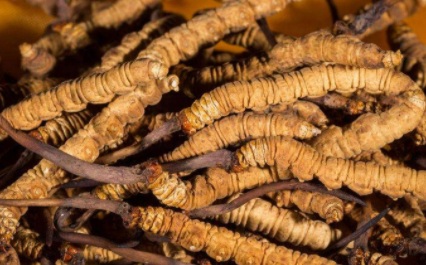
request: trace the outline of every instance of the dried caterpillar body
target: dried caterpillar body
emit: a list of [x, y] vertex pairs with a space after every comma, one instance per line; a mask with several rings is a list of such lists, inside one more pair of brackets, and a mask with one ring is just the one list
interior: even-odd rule
[[[253, 52], [257, 52], [261, 51], [266, 52], [273, 48], [268, 41], [265, 36], [265, 35], [257, 24], [253, 24], [245, 30], [235, 33], [230, 34], [224, 37], [223, 41], [224, 41], [230, 44], [240, 46], [245, 48]], [[290, 37], [288, 37], [283, 34], [279, 33], [274, 33], [277, 42], [281, 42]]]
[[[42, 121], [52, 119], [58, 116], [63, 112], [76, 112], [85, 109], [88, 103], [99, 104], [107, 103], [112, 100], [115, 95], [128, 93], [136, 89], [135, 85], [139, 83], [144, 84], [156, 79], [160, 79], [164, 77], [167, 70], [160, 63], [149, 60], [142, 59], [118, 66], [102, 74], [94, 74], [84, 78], [62, 83], [56, 87], [48, 91], [34, 95], [3, 111], [2, 115], [17, 129], [29, 130], [39, 126]], [[2, 130], [1, 140], [7, 137]]]
[[36, 261], [42, 257], [45, 246], [45, 244], [40, 237], [40, 235], [30, 229], [19, 227], [17, 231], [15, 239], [11, 243], [12, 247], [14, 247], [18, 254], [30, 260]]
[[[192, 210], [210, 205], [215, 201], [230, 196], [248, 189], [252, 189], [267, 184], [292, 178], [291, 174], [278, 176], [272, 169], [264, 169], [252, 167], [245, 171], [237, 173], [229, 173], [222, 169], [216, 168], [208, 169], [204, 175], [195, 176], [191, 181], [185, 181], [170, 175], [166, 171], [159, 175], [148, 187], [159, 200], [164, 204], [168, 206], [180, 208], [186, 210]], [[304, 212], [319, 214], [322, 218], [335, 221], [339, 221], [343, 216], [343, 202], [339, 199], [329, 195], [315, 193], [294, 191], [296, 196], [291, 195], [293, 201], [298, 208]], [[273, 197], [278, 198], [275, 194]]]
[[292, 113], [284, 114], [275, 113], [269, 114], [264, 114], [244, 113], [234, 116], [228, 117], [216, 122], [191, 136], [190, 139], [172, 151], [162, 156], [160, 162], [167, 162], [179, 160], [215, 151], [242, 142], [263, 137], [280, 135], [302, 139], [308, 139], [314, 137], [321, 131], [309, 123], [302, 120]]
[[59, 79], [48, 78], [43, 79], [33, 79], [20, 83], [13, 85], [0, 85], [0, 111], [7, 107], [16, 103], [23, 99], [27, 96], [34, 93], [39, 93], [47, 90], [51, 87], [56, 85], [59, 83]]
[[404, 231], [408, 232], [409, 235], [413, 237], [418, 237], [426, 239], [426, 220], [420, 208], [415, 209], [407, 205], [402, 202], [399, 202], [390, 210], [389, 215], [394, 223], [403, 228]]
[[336, 262], [314, 255], [308, 255], [273, 244], [265, 240], [259, 240], [255, 238], [242, 236], [225, 228], [214, 226], [210, 224], [190, 219], [186, 215], [159, 208], [149, 208], [135, 208], [129, 221], [130, 227], [138, 227], [146, 231], [152, 232], [161, 236], [167, 236], [174, 242], [191, 251], [195, 252], [204, 251], [211, 257], [219, 262], [232, 260], [241, 265], [256, 264], [284, 264], [293, 265], [297, 264], [302, 265], [332, 265]]
[[269, 60], [266, 54], [260, 54], [249, 58], [227, 63], [217, 66], [211, 66], [200, 69], [194, 69], [194, 68], [181, 65], [176, 66], [171, 73], [178, 75], [182, 83], [182, 90], [189, 98], [196, 98], [218, 86], [222, 85], [226, 83], [238, 80], [248, 80], [255, 77], [272, 75], [273, 71], [268, 62]]
[[93, 246], [85, 246], [83, 251], [82, 254], [85, 260], [90, 263], [99, 264], [104, 264], [119, 260], [123, 258], [119, 255], [113, 252], [106, 249], [101, 248]]
[[53, 69], [57, 62], [57, 58], [69, 49], [69, 45], [65, 42], [59, 33], [54, 32], [43, 37], [40, 40], [33, 44], [24, 43], [20, 45], [21, 60], [21, 64], [23, 68], [29, 71], [32, 75], [37, 76], [43, 76], [49, 73]]
[[377, 151], [364, 151], [362, 152], [358, 155], [352, 158], [355, 161], [364, 161], [366, 162], [371, 161], [383, 166], [394, 165], [398, 165], [403, 166], [405, 162], [392, 158], [385, 154], [380, 150], [375, 150]]
[[[326, 249], [330, 243], [339, 239], [342, 234], [340, 230], [333, 229], [322, 221], [313, 221], [301, 215], [295, 211], [279, 208], [265, 200], [257, 198], [252, 200], [240, 207], [228, 213], [215, 216], [214, 219], [226, 224], [232, 223], [253, 231], [258, 231], [281, 242], [288, 242], [296, 246], [307, 246], [315, 250]], [[239, 197], [241, 195], [237, 195], [232, 197], [226, 202], [230, 202]]]
[[149, 9], [151, 9], [161, 1], [157, 0], [139, 0], [135, 1], [123, 0], [119, 0], [107, 8], [93, 14], [91, 18], [83, 22], [77, 24], [69, 23], [61, 28], [60, 33], [66, 44], [73, 50], [86, 46], [90, 43], [90, 33], [96, 29], [101, 28], [109, 29], [110, 28], [117, 28], [125, 23], [130, 24], [138, 19], [142, 13]]
[[[329, 122], [328, 118], [327, 117], [324, 113], [316, 104], [307, 101], [303, 101], [299, 100], [297, 101], [291, 105], [286, 106], [290, 106], [291, 110], [295, 112], [298, 116], [310, 123], [321, 128], [322, 128], [326, 127]], [[275, 106], [271, 106], [271, 111], [275, 113], [274, 107]]]
[[[259, 111], [264, 109], [271, 105], [282, 103], [290, 104], [299, 98], [308, 97], [317, 97], [325, 95], [328, 91], [347, 92], [352, 92], [359, 88], [373, 94], [398, 94], [402, 91], [407, 91], [400, 97], [404, 99], [401, 104], [396, 104], [386, 112], [379, 114], [365, 114], [352, 123], [350, 127], [343, 132], [339, 127], [329, 127], [327, 135], [322, 134], [314, 139], [314, 147], [321, 152], [328, 148], [333, 152], [348, 153], [352, 156], [363, 150], [376, 150], [416, 128], [422, 118], [425, 107], [424, 95], [417, 85], [408, 77], [401, 73], [388, 69], [371, 70], [363, 68], [336, 66], [326, 66], [322, 65], [303, 69], [292, 73], [231, 83], [225, 85], [203, 95], [200, 99], [195, 101], [192, 106], [181, 111], [180, 116], [182, 123], [182, 129], [187, 133], [191, 134], [220, 118], [236, 112], [241, 112], [248, 108]], [[339, 142], [334, 139], [347, 137]], [[401, 126], [401, 120], [404, 120], [404, 126]], [[374, 134], [374, 139], [370, 138]]]
[[86, 125], [95, 114], [97, 112], [87, 109], [81, 112], [73, 113], [65, 113], [61, 116], [49, 121], [43, 126], [41, 126], [35, 130], [31, 131], [30, 135], [44, 142], [54, 146], [58, 147], [64, 143], [67, 139], [71, 137]]
[[[66, 142], [60, 149], [63, 151], [80, 159], [92, 162], [99, 156], [99, 151], [106, 146], [110, 146], [115, 144], [123, 138], [127, 132], [125, 126], [136, 122], [143, 117], [145, 107], [153, 104], [157, 104], [161, 98], [163, 93], [167, 93], [169, 90], [177, 88], [178, 83], [175, 76], [171, 76], [156, 83], [152, 83], [131, 93], [118, 97], [98, 114], [81, 130]], [[26, 173], [14, 183], [0, 193], [0, 198], [46, 198], [50, 189], [59, 184], [67, 182], [69, 177], [66, 172], [59, 168], [48, 160], [42, 159], [40, 163]], [[12, 238], [18, 224], [19, 218], [26, 212], [27, 208], [5, 207], [0, 207], [0, 243], [6, 243]]]
[[[403, 19], [412, 15], [421, 7], [426, 6], [426, 1], [422, 0], [403, 0], [399, 1], [392, 6], [382, 15], [380, 19], [374, 22], [366, 31], [356, 37], [361, 39], [385, 28], [391, 25], [396, 22], [403, 20]], [[350, 15], [344, 20], [351, 20]], [[365, 9], [369, 9], [370, 6], [365, 8]]]
[[[383, 217], [376, 225], [373, 229], [373, 232], [371, 236], [371, 240], [370, 244], [377, 250], [380, 252], [384, 251], [387, 252], [393, 249], [398, 249], [404, 238], [400, 231], [394, 226], [389, 223], [390, 222]], [[348, 217], [358, 222], [360, 221], [363, 214], [363, 209], [359, 207], [355, 207], [348, 213]], [[371, 214], [373, 216], [377, 214], [377, 213], [374, 209]]]
[[188, 252], [183, 248], [178, 245], [168, 242], [165, 242], [161, 243], [157, 243], [160, 245], [162, 253], [164, 254], [164, 256], [168, 257], [187, 263], [192, 264], [196, 262], [195, 258], [192, 254]]
[[191, 69], [183, 67], [179, 67], [173, 72], [180, 77], [182, 85], [182, 90], [189, 96], [199, 96], [203, 93], [225, 83], [240, 80], [249, 80], [253, 78], [270, 75], [275, 71], [284, 72], [289, 72], [300, 66], [319, 64], [325, 62], [329, 62], [353, 66], [369, 68], [392, 68], [400, 64], [402, 57], [399, 52], [384, 51], [374, 44], [367, 44], [345, 35], [341, 35], [336, 37], [326, 31], [317, 31], [306, 36], [295, 40], [289, 38], [278, 44], [267, 54], [262, 54], [240, 61], [227, 63], [223, 65], [219, 66], [208, 67], [200, 69]]
[[400, 49], [404, 56], [404, 62], [402, 66], [402, 71], [410, 74], [417, 82], [420, 87], [425, 88], [426, 86], [426, 48], [425, 44], [420, 41], [418, 37], [407, 24], [400, 22], [389, 27], [388, 34], [388, 38], [389, 42], [393, 49]]
[[139, 53], [138, 58], [151, 58], [159, 61], [168, 67], [176, 65], [182, 60], [188, 60], [197, 54], [201, 47], [214, 44], [220, 40], [227, 34], [237, 32], [254, 24], [257, 19], [276, 13], [284, 9], [291, 0], [269, 0], [263, 1], [261, 5], [255, 0], [241, 0], [228, 3], [222, 6], [204, 13], [195, 17], [184, 24], [173, 29], [159, 38], [155, 40], [143, 51]]
[[423, 188], [426, 183], [426, 171], [418, 171], [408, 168], [400, 166], [381, 166], [374, 163], [356, 162], [339, 158], [327, 157], [317, 151], [306, 145], [291, 139], [282, 137], [270, 137], [250, 142], [237, 151], [236, 156], [238, 157], [239, 165], [243, 167], [254, 166], [275, 166], [278, 173], [288, 175], [287, 168], [298, 178], [303, 181], [312, 180], [315, 175], [326, 187], [333, 189], [340, 189], [343, 185], [348, 187], [352, 190], [361, 195], [367, 195], [375, 191], [379, 192], [393, 198], [399, 198], [411, 194], [422, 199], [426, 199], [426, 193]]
[[315, 192], [310, 192], [299, 190], [294, 191], [281, 191], [273, 192], [266, 195], [279, 207], [283, 207], [287, 208], [297, 206], [302, 212], [311, 214], [316, 212], [321, 218], [325, 219], [327, 223], [338, 222], [343, 219], [344, 211], [344, 204], [342, 200], [336, 197], [326, 194], [319, 193]]
[[149, 190], [144, 183], [136, 183], [134, 184], [123, 185], [115, 184], [107, 184], [101, 185], [95, 188], [92, 192], [92, 194], [101, 199], [118, 200], [123, 200], [131, 197], [140, 193], [144, 194], [149, 192]]
[[127, 56], [133, 52], [136, 48], [140, 49], [144, 49], [152, 40], [160, 36], [172, 28], [184, 22], [183, 18], [177, 15], [169, 15], [169, 16], [155, 20], [144, 25], [141, 31], [133, 32], [125, 36], [119, 46], [113, 48], [107, 52], [105, 54], [102, 58], [101, 69], [110, 69], [123, 62]]

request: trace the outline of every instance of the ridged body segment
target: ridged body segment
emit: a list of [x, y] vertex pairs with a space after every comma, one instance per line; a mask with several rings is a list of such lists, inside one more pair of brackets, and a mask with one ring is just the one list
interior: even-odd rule
[[294, 137], [300, 139], [310, 139], [321, 131], [309, 123], [302, 120], [292, 113], [284, 114], [277, 113], [265, 114], [256, 114], [249, 112], [228, 117], [216, 122], [193, 135], [185, 142], [174, 150], [162, 156], [160, 162], [169, 162], [179, 160], [204, 154], [228, 147], [243, 142], [254, 139], [271, 136], [283, 136]]
[[352, 190], [361, 195], [367, 195], [377, 191], [394, 198], [399, 198], [405, 195], [410, 194], [422, 199], [426, 199], [426, 193], [423, 186], [426, 185], [426, 171], [418, 171], [402, 166], [381, 166], [371, 162], [356, 162], [339, 158], [325, 156], [307, 145], [285, 137], [270, 137], [250, 142], [237, 151], [238, 162], [243, 166], [274, 166], [279, 174], [288, 174], [287, 168], [299, 179], [305, 181], [312, 180], [314, 176], [320, 180], [327, 188], [334, 189], [340, 189], [343, 185], [348, 187]]
[[[341, 231], [333, 228], [323, 222], [311, 220], [294, 211], [286, 209], [278, 208], [267, 201], [259, 198], [257, 198], [228, 213], [215, 216], [214, 219], [226, 224], [231, 223], [255, 232], [260, 232], [268, 237], [273, 238], [281, 242], [288, 242], [296, 246], [307, 246], [312, 249], [316, 250], [325, 249], [333, 242], [337, 240], [341, 237]], [[227, 200], [228, 203], [239, 197], [239, 194]]]
[[332, 265], [336, 264], [335, 262], [315, 255], [309, 255], [294, 251], [281, 246], [277, 246], [265, 240], [261, 240], [251, 237], [246, 237], [222, 227], [213, 226], [211, 224], [189, 219], [186, 215], [161, 208], [138, 208], [133, 211], [132, 218], [129, 222], [132, 227], [136, 226], [144, 230], [163, 236], [169, 237], [172, 241], [193, 252], [205, 251], [211, 257], [219, 262], [223, 261], [232, 260], [241, 265], [261, 265], [272, 264], [303, 265]]

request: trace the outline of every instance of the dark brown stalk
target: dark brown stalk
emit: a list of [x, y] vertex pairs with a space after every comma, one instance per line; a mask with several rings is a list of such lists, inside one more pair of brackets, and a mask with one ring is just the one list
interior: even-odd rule
[[327, 190], [325, 187], [313, 184], [307, 183], [302, 183], [291, 180], [289, 181], [283, 181], [275, 183], [268, 184], [250, 191], [237, 198], [237, 199], [229, 203], [209, 206], [193, 210], [189, 212], [189, 215], [194, 218], [204, 218], [210, 216], [218, 215], [230, 212], [238, 208], [246, 203], [251, 200], [257, 198], [266, 194], [270, 192], [282, 190], [302, 190], [323, 193], [327, 194], [349, 201], [355, 202], [364, 206], [366, 205], [363, 201], [356, 197], [339, 190]]
[[33, 157], [33, 153], [28, 150], [25, 150], [21, 155], [14, 165], [9, 169], [8, 170], [6, 174], [0, 179], [0, 190], [5, 188], [16, 176], [16, 173], [21, 169], [29, 162], [30, 162]]
[[139, 170], [134, 168], [122, 167], [112, 167], [96, 165], [79, 159], [63, 152], [56, 148], [42, 142], [26, 134], [12, 128], [8, 121], [6, 120], [0, 115], [0, 126], [17, 142], [31, 151], [41, 156], [67, 171], [79, 176], [106, 183], [125, 184], [130, 184], [138, 182], [147, 182], [147, 177]]
[[145, 150], [152, 145], [159, 141], [163, 138], [177, 131], [181, 130], [181, 122], [176, 116], [168, 121], [158, 128], [154, 130], [148, 134], [139, 142], [111, 153], [103, 156], [97, 159], [95, 163], [102, 164], [112, 164], [118, 161], [137, 154]]
[[52, 246], [54, 231], [54, 226], [53, 219], [49, 210], [50, 209], [45, 208], [44, 210], [43, 208], [43, 215], [46, 222], [46, 230], [45, 241], [47, 246], [50, 247]]
[[163, 265], [181, 265], [188, 264], [159, 255], [146, 252], [139, 251], [129, 248], [119, 248], [113, 243], [106, 239], [99, 237], [91, 235], [87, 235], [75, 233], [69, 233], [59, 232], [58, 237], [63, 240], [73, 243], [88, 245], [90, 245], [110, 250], [121, 256], [126, 259], [136, 262], [146, 263], [156, 265], [154, 264]]
[[217, 167], [221, 167], [225, 169], [230, 169], [233, 163], [234, 153], [225, 149], [217, 151], [196, 157], [182, 160], [174, 162], [163, 164], [161, 166], [163, 171], [166, 171], [170, 173], [175, 173], [195, 170], [203, 168]]
[[81, 188], [89, 188], [104, 184], [105, 183], [97, 181], [90, 179], [80, 179], [76, 180], [70, 181], [61, 185], [60, 186], [61, 189]]
[[332, 18], [332, 23], [334, 24], [338, 21], [340, 16], [339, 15], [338, 10], [334, 1], [332, 0], [326, 0], [329, 7]]
[[365, 32], [372, 25], [392, 6], [400, 0], [380, 0], [374, 4], [371, 8], [364, 13], [357, 16], [354, 20], [348, 27], [352, 35], [359, 35]]
[[270, 29], [267, 22], [266, 18], [262, 18], [256, 21], [258, 25], [262, 31], [269, 43], [270, 47], [273, 47], [278, 44], [274, 35]]
[[22, 199], [0, 199], [0, 205], [6, 206], [23, 207], [69, 207], [83, 209], [96, 210], [100, 210], [109, 211], [121, 216], [124, 217], [128, 214], [131, 207], [130, 205], [124, 202], [105, 200], [90, 198], [74, 197], [76, 198], [56, 199], [28, 199], [30, 200]]
[[390, 208], [387, 208], [381, 212], [380, 213], [358, 229], [353, 233], [342, 239], [330, 247], [326, 250], [327, 253], [340, 249], [348, 244], [352, 241], [355, 240], [365, 233], [372, 227], [375, 225], [389, 212]]

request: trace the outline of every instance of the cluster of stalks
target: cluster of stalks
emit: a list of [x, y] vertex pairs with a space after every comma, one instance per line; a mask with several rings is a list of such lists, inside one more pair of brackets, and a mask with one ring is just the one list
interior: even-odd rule
[[[160, 0], [92, 0], [48, 1], [30, 1], [58, 18], [37, 42], [20, 45], [25, 76], [11, 84], [2, 83], [0, 87], [0, 258], [1, 264], [146, 264], [335, 265], [392, 265], [426, 261], [426, 158], [423, 153], [426, 142], [426, 100], [423, 90], [426, 86], [426, 47], [403, 20], [426, 5], [425, 0], [379, 0], [353, 15], [341, 17], [332, 0], [328, 0], [334, 25], [297, 38], [270, 31], [266, 18], [293, 4], [291, 0], [242, 0], [222, 1], [220, 7], [199, 11], [190, 19], [163, 10]], [[384, 50], [362, 38], [387, 28], [391, 50]], [[220, 40], [246, 49], [242, 54], [217, 51], [213, 48]]]

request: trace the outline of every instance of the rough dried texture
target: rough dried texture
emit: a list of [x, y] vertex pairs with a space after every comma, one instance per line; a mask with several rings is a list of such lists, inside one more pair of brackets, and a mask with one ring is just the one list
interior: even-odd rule
[[21, 63], [23, 68], [27, 70], [33, 75], [37, 76], [41, 76], [45, 75], [52, 70], [56, 63], [56, 58], [60, 56], [69, 49], [69, 45], [65, 42], [59, 33], [53, 32], [41, 38], [36, 42], [32, 44], [24, 43], [20, 45], [20, 51], [22, 59]]
[[269, 114], [256, 114], [249, 112], [225, 118], [207, 127], [193, 135], [185, 142], [174, 150], [162, 156], [159, 162], [169, 162], [179, 160], [204, 154], [228, 147], [239, 143], [254, 139], [271, 136], [283, 136], [294, 137], [300, 139], [309, 139], [319, 134], [321, 131], [309, 123], [302, 120], [292, 113], [284, 114], [275, 113]]
[[190, 264], [196, 264], [196, 260], [193, 254], [188, 252], [185, 249], [178, 245], [168, 242], [159, 243], [160, 247], [161, 245], [161, 250], [164, 255], [164, 256]]
[[124, 37], [121, 42], [120, 45], [113, 48], [106, 52], [102, 58], [101, 69], [108, 70], [125, 61], [126, 57], [133, 53], [137, 49], [145, 49], [152, 40], [162, 35], [172, 28], [181, 24], [185, 21], [181, 16], [175, 15], [170, 15], [163, 18], [146, 23], [143, 28], [139, 31], [130, 33], [125, 36]]
[[59, 84], [59, 80], [51, 78], [39, 79], [32, 78], [30, 80], [13, 85], [0, 85], [0, 110], [1, 110], [18, 102], [23, 99], [27, 96], [34, 93], [39, 93], [47, 90], [53, 86]]
[[371, 161], [383, 166], [394, 165], [398, 165], [403, 166], [405, 162], [392, 158], [385, 154], [380, 150], [375, 150], [377, 151], [364, 151], [352, 158], [352, 160], [357, 161], [363, 161], [367, 162]]
[[149, 58], [158, 60], [168, 67], [176, 65], [182, 60], [187, 60], [195, 56], [201, 48], [215, 44], [226, 35], [233, 32], [237, 32], [250, 26], [258, 19], [278, 12], [284, 9], [291, 0], [270, 0], [262, 1], [261, 5], [257, 0], [237, 0], [212, 10], [206, 12], [193, 18], [186, 23], [173, 29], [159, 38], [155, 40], [143, 51], [139, 53], [138, 58]]
[[19, 227], [15, 237], [11, 244], [15, 249], [19, 255], [33, 261], [40, 259], [42, 257], [44, 248], [45, 248], [45, 244], [41, 239], [39, 234], [30, 229]]
[[403, 229], [403, 231], [406, 231], [410, 237], [418, 237], [426, 239], [426, 220], [424, 214], [420, 208], [413, 208], [408, 205], [402, 201], [398, 201], [394, 207], [392, 207], [388, 214], [392, 219], [393, 222]]
[[[333, 242], [339, 239], [342, 235], [341, 230], [333, 229], [328, 225], [323, 222], [311, 220], [294, 211], [277, 207], [265, 200], [257, 198], [252, 200], [240, 207], [228, 213], [215, 216], [214, 219], [226, 224], [231, 223], [255, 232], [260, 232], [281, 242], [288, 242], [296, 246], [307, 246], [315, 250], [320, 250], [325, 249]], [[229, 203], [241, 195], [236, 195], [227, 200]]]
[[61, 28], [60, 33], [65, 42], [72, 49], [77, 49], [85, 46], [90, 43], [90, 33], [96, 29], [103, 28], [109, 29], [110, 28], [117, 28], [126, 23], [129, 24], [136, 21], [143, 13], [149, 9], [151, 9], [161, 1], [158, 0], [119, 0], [107, 8], [93, 14], [91, 18], [83, 22], [76, 24], [70, 23]]
[[133, 211], [131, 220], [128, 221], [131, 227], [136, 226], [146, 231], [152, 232], [161, 236], [168, 236], [172, 241], [193, 252], [205, 251], [209, 256], [219, 262], [232, 260], [241, 265], [259, 264], [316, 265], [332, 265], [336, 262], [314, 255], [309, 255], [287, 249], [287, 248], [270, 243], [268, 241], [252, 237], [245, 237], [237, 233], [221, 227], [214, 226], [210, 224], [190, 219], [184, 214], [178, 213], [160, 208], [149, 208], [137, 208]]
[[[310, 123], [316, 126], [323, 128], [327, 125], [329, 121], [327, 117], [324, 113], [316, 104], [307, 101], [303, 101], [299, 100], [291, 105], [290, 104], [291, 111], [292, 110], [300, 117]], [[271, 111], [275, 112], [274, 108], [275, 107], [271, 106]]]
[[65, 113], [61, 116], [49, 121], [44, 125], [30, 132], [30, 135], [44, 142], [57, 147], [61, 146], [65, 141], [71, 137], [86, 125], [93, 116], [95, 115], [96, 111], [86, 109], [86, 110], [80, 112], [74, 113]]
[[425, 44], [420, 41], [418, 37], [406, 23], [400, 22], [389, 27], [388, 34], [389, 43], [393, 49], [400, 49], [404, 56], [404, 59], [402, 67], [402, 71], [411, 75], [417, 82], [420, 87], [425, 88], [426, 86], [426, 48]]
[[[419, 8], [426, 5], [426, 0], [401, 0], [388, 9], [381, 17], [380, 19], [376, 21], [363, 33], [357, 36], [357, 37], [361, 39], [385, 28], [414, 14]], [[349, 22], [355, 17], [353, 16], [348, 16], [343, 19]], [[372, 8], [370, 4], [363, 9], [367, 9]]]
[[[373, 229], [372, 235], [370, 240], [370, 244], [377, 250], [380, 252], [394, 252], [398, 250], [401, 246], [402, 242], [404, 238], [400, 231], [394, 226], [390, 224], [386, 218], [382, 218], [375, 226]], [[363, 214], [363, 209], [360, 207], [355, 207], [348, 215], [348, 217], [358, 222], [360, 221]], [[379, 213], [374, 210], [371, 213], [371, 217], [373, 217]]]
[[229, 173], [222, 169], [216, 168], [208, 169], [204, 175], [199, 175], [193, 178], [189, 181], [185, 181], [166, 172], [164, 172], [152, 178], [153, 181], [148, 186], [155, 196], [164, 204], [168, 206], [179, 208], [186, 210], [191, 210], [210, 205], [217, 200], [230, 196], [248, 189], [256, 188], [269, 183], [276, 182], [280, 180], [275, 173], [267, 169], [262, 169], [254, 167], [246, 171], [239, 173]]
[[133, 184], [124, 185], [114, 184], [107, 184], [101, 185], [95, 188], [92, 192], [92, 194], [101, 199], [117, 200], [121, 200], [129, 198], [137, 194], [142, 193], [148, 193], [149, 191], [145, 184], [141, 183], [137, 183]]
[[101, 248], [93, 246], [85, 246], [83, 251], [82, 254], [85, 260], [90, 263], [92, 262], [95, 264], [104, 264], [118, 260], [122, 259], [123, 258], [119, 255], [113, 252], [106, 249]]
[[232, 62], [219, 66], [206, 67], [201, 69], [195, 69], [183, 67], [176, 68], [174, 73], [180, 77], [182, 85], [182, 90], [189, 96], [199, 96], [208, 91], [216, 87], [232, 81], [245, 80], [249, 80], [253, 78], [270, 75], [275, 71], [284, 72], [288, 72], [293, 70], [297, 67], [305, 65], [313, 65], [327, 62], [369, 68], [392, 68], [400, 64], [402, 57], [399, 52], [395, 53], [391, 51], [384, 51], [374, 44], [367, 44], [346, 35], [334, 36], [329, 32], [321, 30], [307, 35], [306, 36], [295, 40], [289, 38], [276, 45], [269, 53], [257, 55], [240, 61]]
[[239, 163], [242, 167], [255, 166], [263, 166], [267, 165], [276, 167], [278, 174], [287, 174], [287, 168], [298, 178], [303, 181], [312, 180], [314, 176], [320, 180], [325, 186], [331, 189], [340, 189], [343, 185], [348, 187], [352, 190], [361, 195], [366, 195], [371, 194], [374, 190], [393, 198], [399, 198], [405, 195], [410, 194], [422, 199], [426, 199], [426, 191], [423, 189], [426, 184], [426, 171], [418, 171], [408, 168], [400, 166], [382, 166], [369, 162], [356, 162], [339, 158], [325, 156], [317, 151], [306, 145], [291, 139], [282, 137], [270, 137], [267, 138], [251, 141], [236, 152]]
[[[390, 69], [383, 69], [373, 70], [362, 68], [338, 66], [329, 66], [321, 65], [286, 74], [274, 75], [270, 77], [253, 79], [249, 81], [241, 81], [227, 84], [203, 95], [200, 99], [195, 101], [190, 107], [181, 111], [180, 116], [184, 132], [193, 133], [215, 120], [233, 113], [251, 109], [258, 111], [263, 110], [269, 106], [281, 103], [291, 103], [302, 97], [320, 97], [331, 91], [336, 91], [342, 93], [353, 92], [361, 89], [373, 94], [398, 94], [403, 91], [409, 91], [404, 93], [402, 104], [397, 104], [385, 113], [377, 114], [365, 114], [352, 123], [350, 127], [344, 130], [334, 127], [328, 134], [334, 133], [333, 138], [321, 135], [315, 140], [317, 145], [324, 145], [323, 149], [335, 143], [335, 139], [342, 138], [339, 134], [350, 135], [355, 143], [344, 142], [341, 153], [351, 151], [363, 147], [367, 150], [371, 149], [375, 150], [411, 131], [418, 125], [425, 109], [424, 95], [418, 86], [408, 77], [403, 74]], [[351, 150], [346, 150], [347, 145], [351, 146]], [[375, 138], [371, 137], [374, 132]]]
[[[32, 96], [7, 109], [3, 110], [2, 115], [17, 129], [29, 130], [39, 126], [43, 120], [49, 120], [59, 116], [63, 112], [76, 112], [85, 109], [88, 103], [99, 104], [104, 104], [109, 102], [118, 94], [125, 94], [135, 90], [137, 84], [145, 84], [153, 80], [160, 79], [164, 77], [167, 71], [160, 63], [146, 59], [141, 59], [118, 66], [102, 74], [94, 74], [84, 78], [62, 83], [56, 87], [48, 91], [38, 94]], [[0, 139], [4, 139], [7, 135], [1, 130]]]
[[[265, 35], [260, 28], [257, 23], [252, 25], [246, 29], [239, 32], [230, 34], [224, 37], [223, 41], [224, 41], [230, 44], [240, 46], [245, 48], [252, 52], [257, 52], [261, 51], [266, 52], [272, 48]], [[278, 43], [285, 40], [285, 39], [290, 38], [281, 33], [274, 33], [275, 37]]]
[[272, 200], [280, 207], [285, 207], [287, 208], [297, 206], [302, 212], [310, 214], [317, 213], [321, 218], [326, 219], [327, 223], [338, 222], [342, 220], [344, 215], [344, 204], [342, 200], [336, 197], [326, 194], [315, 192], [311, 192], [299, 190], [294, 191], [281, 191], [273, 192], [266, 195]]
[[[60, 149], [65, 152], [80, 159], [92, 162], [99, 156], [99, 151], [105, 147], [113, 145], [122, 139], [126, 134], [125, 126], [136, 122], [144, 116], [144, 108], [149, 105], [157, 104], [160, 100], [163, 93], [167, 93], [171, 89], [176, 89], [177, 83], [175, 76], [171, 76], [156, 83], [152, 82], [145, 87], [137, 89], [133, 92], [119, 97], [111, 103], [98, 114], [81, 130], [66, 142]], [[0, 198], [46, 198], [50, 189], [55, 186], [68, 181], [69, 176], [61, 169], [49, 161], [42, 159], [40, 163], [26, 173], [14, 183], [0, 193]], [[19, 218], [26, 212], [27, 208], [3, 207], [0, 210], [0, 243], [6, 243], [12, 238], [18, 224]]]

